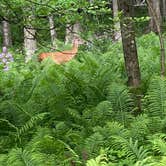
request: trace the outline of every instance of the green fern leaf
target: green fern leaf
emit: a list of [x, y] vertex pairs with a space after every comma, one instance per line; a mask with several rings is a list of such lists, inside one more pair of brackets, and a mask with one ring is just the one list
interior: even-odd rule
[[10, 166], [8, 165], [13, 166], [36, 166], [41, 164], [43, 162], [39, 159], [41, 158], [35, 158], [35, 154], [34, 156], [31, 152], [24, 150], [20, 149], [22, 148], [18, 148], [16, 149], [12, 149], [8, 156], [9, 156], [7, 161], [7, 165]]
[[163, 117], [165, 115], [166, 109], [166, 83], [165, 79], [157, 77], [151, 81], [147, 96], [146, 97], [146, 101], [148, 105], [148, 112], [150, 115], [151, 116], [156, 116]]
[[115, 119], [123, 123], [124, 124], [126, 124], [129, 119], [131, 119], [131, 115], [129, 114], [133, 111], [134, 107], [134, 104], [128, 89], [124, 86], [122, 85], [112, 84], [109, 88], [108, 101], [110, 101], [112, 105], [113, 113], [115, 117]]
[[117, 136], [113, 136], [113, 137], [115, 140], [115, 145], [117, 145], [113, 147], [117, 147], [119, 149], [120, 147], [123, 152], [124, 150], [124, 154], [133, 161], [136, 161], [145, 159], [148, 155], [148, 153], [147, 149], [144, 149], [143, 146], [140, 146], [139, 148], [137, 139], [135, 142], [131, 139], [133, 138], [131, 138], [128, 140], [122, 137]]
[[43, 120], [43, 118], [47, 115], [49, 114], [47, 113], [42, 113], [40, 114], [39, 114], [35, 116], [34, 116], [27, 122], [19, 129], [18, 128], [18, 132], [16, 133], [18, 133], [18, 137], [19, 137], [23, 134], [27, 132], [29, 129], [33, 128], [35, 124], [39, 121]]

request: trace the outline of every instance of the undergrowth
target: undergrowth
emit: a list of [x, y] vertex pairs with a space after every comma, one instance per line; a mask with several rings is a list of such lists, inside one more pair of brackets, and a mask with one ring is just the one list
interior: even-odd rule
[[[91, 166], [163, 166], [166, 160], [166, 130], [165, 126], [166, 122], [166, 80], [159, 77], [160, 72], [158, 38], [153, 34], [149, 34], [138, 39], [137, 43], [142, 79], [141, 91], [142, 95], [142, 111], [137, 117], [134, 113], [136, 109], [134, 99], [130, 89], [126, 86], [127, 78], [125, 72], [124, 63], [121, 45], [118, 43], [105, 43], [104, 51], [94, 45], [89, 49], [82, 48], [79, 53], [76, 59], [63, 65], [57, 65], [53, 63], [49, 59], [42, 62], [41, 64], [35, 60], [25, 64], [21, 61], [16, 61], [11, 64], [12, 69], [7, 72], [0, 71], [0, 166], [52, 166], [56, 165], [63, 166], [83, 166], [81, 165]], [[15, 59], [20, 56], [15, 54]]]

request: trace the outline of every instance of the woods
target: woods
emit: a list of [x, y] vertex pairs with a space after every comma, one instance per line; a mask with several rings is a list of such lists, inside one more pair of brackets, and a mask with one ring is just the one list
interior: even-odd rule
[[166, 164], [166, 104], [165, 53], [165, 18], [166, 0], [160, 0], [61, 0], [52, 0], [48, 1], [34, 0], [1, 0], [0, 7], [0, 94], [0, 166], [126, 166], [161, 166]]

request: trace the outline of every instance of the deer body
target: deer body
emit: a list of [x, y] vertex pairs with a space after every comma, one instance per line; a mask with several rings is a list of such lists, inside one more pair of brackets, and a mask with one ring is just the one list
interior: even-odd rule
[[39, 60], [41, 61], [48, 57], [49, 57], [57, 64], [61, 64], [69, 61], [75, 57], [78, 51], [78, 47], [79, 43], [78, 39], [75, 39], [73, 43], [73, 46], [71, 50], [68, 50], [60, 52], [51, 52], [41, 53], [39, 56]]

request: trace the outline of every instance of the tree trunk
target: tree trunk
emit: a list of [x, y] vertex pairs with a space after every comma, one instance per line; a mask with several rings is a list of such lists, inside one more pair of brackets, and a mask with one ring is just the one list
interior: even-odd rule
[[2, 22], [2, 26], [3, 40], [3, 46], [4, 46], [8, 47], [12, 45], [12, 42], [10, 28], [10, 23], [9, 25], [8, 21], [4, 20]]
[[[157, 33], [158, 32], [156, 23], [155, 22], [155, 17], [157, 18], [159, 26], [161, 26], [162, 18], [161, 19], [160, 5], [160, 1], [158, 0], [151, 0], [147, 2], [150, 3], [153, 10], [152, 11], [149, 7], [148, 9], [150, 18], [151, 17], [150, 21], [149, 26], [151, 30], [152, 31]], [[155, 12], [155, 16], [154, 15]]]
[[166, 18], [166, 0], [162, 0], [162, 4], [161, 2], [162, 8], [162, 15], [164, 21]]
[[139, 87], [141, 79], [141, 75], [140, 73], [138, 57], [137, 52], [135, 37], [135, 34], [132, 22], [130, 15], [131, 9], [131, 0], [125, 1], [127, 0], [118, 0], [118, 6], [121, 11], [123, 11], [123, 16], [120, 23], [121, 27], [122, 40], [124, 56], [126, 72], [127, 72], [128, 80], [128, 85], [137, 88], [135, 87]]
[[27, 62], [32, 59], [32, 57], [35, 52], [37, 47], [36, 44], [36, 37], [35, 39], [36, 30], [32, 28], [34, 27], [31, 26], [27, 26], [29, 27], [24, 27], [24, 43], [26, 58], [25, 57], [25, 62]]
[[73, 26], [73, 38], [76, 37], [81, 39], [80, 36], [80, 32], [82, 31], [81, 26], [79, 22], [76, 22]]
[[73, 26], [69, 24], [67, 24], [66, 27], [66, 31], [65, 40], [65, 44], [71, 43], [72, 39], [72, 36]]
[[82, 30], [79, 22], [77, 22], [73, 25], [71, 25], [67, 24], [66, 31], [65, 43], [71, 43], [75, 37], [79, 38], [81, 41], [80, 33]]
[[157, 11], [156, 8], [153, 7], [155, 7], [153, 3], [155, 1], [153, 0], [147, 0], [148, 8], [149, 11], [151, 11], [154, 21], [155, 27], [156, 25], [156, 30], [158, 34], [160, 43], [160, 55], [161, 53], [160, 57], [161, 71], [161, 76], [164, 77], [165, 75], [165, 49], [163, 36], [161, 30], [161, 17], [159, 17], [158, 9]]
[[57, 35], [56, 34], [54, 20], [53, 15], [51, 15], [47, 18], [49, 18], [50, 32], [52, 45], [54, 47], [56, 47], [56, 43], [55, 42]]
[[[118, 21], [116, 21], [114, 25], [114, 40], [117, 41], [121, 41], [121, 37], [120, 26], [120, 22]], [[118, 0], [113, 0], [113, 13], [114, 19], [118, 18]]]

